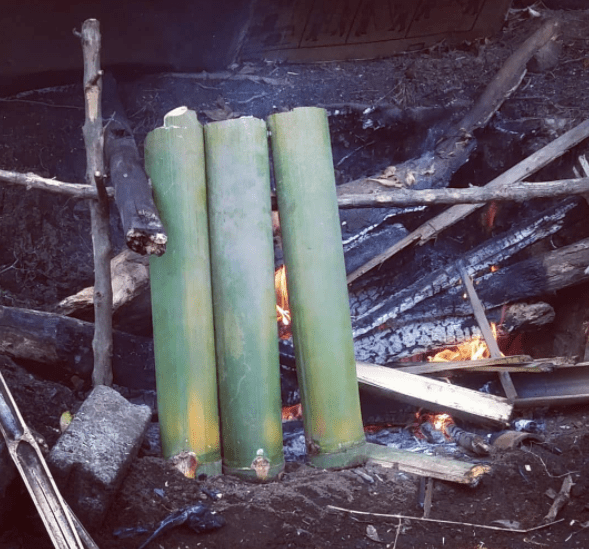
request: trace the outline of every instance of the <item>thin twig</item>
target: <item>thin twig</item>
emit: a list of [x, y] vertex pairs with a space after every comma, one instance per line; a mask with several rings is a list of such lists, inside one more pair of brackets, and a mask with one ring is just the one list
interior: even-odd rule
[[563, 521], [565, 519], [560, 519], [553, 522], [526, 529], [514, 529], [495, 526], [485, 525], [455, 521], [409, 516], [398, 514], [386, 514], [370, 512], [359, 511], [347, 509], [330, 505], [326, 508], [354, 514], [369, 515], [384, 518], [392, 518], [409, 520], [413, 520], [463, 526], [500, 531], [526, 534], [538, 530], [543, 529]]
[[292, 85], [287, 81], [261, 76], [246, 74], [236, 74], [228, 72], [210, 73], [204, 71], [200, 73], [180, 73], [172, 72], [159, 75], [161, 77], [166, 77], [188, 79], [217, 80], [247, 80], [258, 83], [263, 83], [276, 86], [281, 86]]
[[550, 478], [554, 478], [556, 479], [565, 477], [571, 474], [576, 474], [580, 472], [581, 471], [570, 471], [566, 473], [559, 475], [554, 475], [550, 473], [545, 463], [540, 456], [536, 455], [535, 453], [528, 449], [522, 446], [522, 448], [521, 448], [524, 452], [528, 453], [538, 459], [542, 464], [544, 468], [546, 473]]
[[399, 522], [397, 526], [395, 538], [394, 542], [393, 547], [392, 549], [395, 549], [397, 544], [397, 540], [398, 540], [402, 524], [402, 519], [399, 518]]

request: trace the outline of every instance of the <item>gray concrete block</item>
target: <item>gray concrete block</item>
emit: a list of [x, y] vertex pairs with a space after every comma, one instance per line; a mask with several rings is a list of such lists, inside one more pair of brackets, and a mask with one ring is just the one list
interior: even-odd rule
[[74, 417], [72, 422], [50, 452], [47, 462], [63, 495], [84, 525], [89, 528], [96, 528], [101, 524], [116, 492], [120, 486], [129, 467], [140, 447], [151, 417], [151, 411], [148, 406], [132, 404], [114, 390], [105, 386], [98, 386], [91, 392]]

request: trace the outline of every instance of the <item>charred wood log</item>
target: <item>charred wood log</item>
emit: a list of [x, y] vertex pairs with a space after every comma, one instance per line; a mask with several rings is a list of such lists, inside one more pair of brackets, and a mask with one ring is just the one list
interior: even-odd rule
[[109, 169], [110, 179], [115, 191], [115, 199], [121, 218], [127, 246], [132, 250], [143, 255], [155, 255], [160, 256], [165, 252], [167, 236], [152, 197], [151, 187], [136, 145], [131, 127], [125, 115], [123, 107], [118, 95], [116, 82], [113, 76], [107, 72], [104, 77], [103, 114], [107, 122], [104, 129], [104, 143], [106, 162]]
[[[470, 303], [464, 300], [464, 289], [458, 282], [458, 272], [451, 266], [421, 279], [404, 290], [397, 291], [389, 287], [383, 295], [390, 295], [388, 299], [381, 299], [382, 307], [377, 306], [354, 319], [356, 356], [359, 360], [381, 363], [387, 363], [406, 356], [458, 343], [479, 333]], [[477, 255], [468, 255], [471, 262], [470, 273], [479, 273], [474, 279], [478, 294], [485, 308], [489, 320], [498, 323], [502, 320], [502, 306], [528, 299], [538, 300], [558, 290], [589, 280], [586, 268], [589, 261], [589, 241], [585, 239], [574, 244], [500, 268], [494, 272], [487, 268], [494, 263], [489, 255], [485, 261], [481, 255], [481, 269], [474, 267], [473, 258]], [[536, 316], [538, 312], [543, 322], [551, 320], [551, 316], [546, 316], [546, 311], [534, 311], [521, 305], [515, 311], [518, 320], [510, 319], [505, 325], [512, 331], [538, 322]], [[373, 287], [363, 297], [369, 301], [380, 304]], [[354, 310], [354, 299], [359, 296], [352, 294], [352, 310]], [[506, 250], [503, 261], [512, 253]], [[539, 233], [547, 228], [542, 229], [537, 225]], [[502, 255], [498, 250], [497, 260]]]
[[[412, 244], [418, 242], [422, 244], [435, 237], [444, 230], [465, 218], [484, 204], [463, 204], [455, 206], [432, 218], [402, 239], [398, 241], [390, 242], [388, 247], [384, 252], [380, 253], [348, 275], [347, 279], [350, 283]], [[487, 184], [485, 188], [497, 189], [511, 185], [526, 178], [541, 169], [589, 136], [589, 120], [586, 120], [505, 172]], [[338, 187], [338, 197], [348, 192], [357, 192], [361, 187], [356, 188], [343, 186]]]
[[[352, 314], [355, 318], [353, 324], [355, 338], [382, 327], [386, 323], [393, 323], [403, 315], [430, 297], [449, 291], [453, 287], [458, 286], [461, 293], [460, 275], [455, 263], [452, 262], [405, 287], [382, 286], [382, 294], [378, 298], [374, 294], [375, 290], [371, 289], [369, 293], [361, 291], [356, 293], [352, 291]], [[584, 201], [572, 198], [561, 202], [524, 224], [480, 245], [462, 257], [468, 273], [472, 275], [485, 272], [489, 273], [492, 266], [498, 266], [528, 246], [555, 233], [563, 227], [566, 221], [585, 214], [586, 206]], [[363, 302], [369, 305], [368, 311]]]
[[[459, 344], [476, 336], [480, 336], [480, 330], [474, 316], [467, 313], [463, 316], [451, 316], [437, 315], [434, 310], [434, 315], [423, 313], [419, 321], [401, 323], [392, 329], [387, 327], [354, 340], [356, 360], [380, 364], [388, 364], [403, 358], [426, 352]], [[544, 304], [539, 308], [528, 310], [528, 318], [532, 317], [538, 326], [552, 321], [554, 317], [554, 311], [548, 306]], [[490, 321], [499, 324], [505, 313], [502, 307], [487, 310], [487, 315]], [[517, 322], [521, 319], [515, 316], [510, 323], [511, 330], [518, 331], [521, 325]], [[509, 307], [506, 314], [511, 314]], [[525, 304], [515, 304], [520, 307]], [[539, 313], [536, 318], [533, 313]]]
[[[35, 311], [27, 309], [0, 306], [0, 353], [8, 356], [17, 362], [36, 365], [34, 369], [44, 377], [54, 379], [67, 380], [75, 374], [89, 384], [92, 376], [94, 364], [92, 345], [94, 329], [94, 324], [55, 314]], [[113, 331], [114, 352], [112, 358], [114, 383], [131, 388], [153, 390], [155, 386], [155, 370], [152, 339], [134, 336], [121, 332]]]
[[472, 108], [456, 125], [450, 128], [438, 143], [434, 150], [427, 152], [419, 158], [411, 159], [398, 166], [391, 166], [382, 174], [348, 183], [342, 187], [351, 192], [363, 188], [364, 192], [371, 192], [381, 185], [395, 187], [409, 187], [415, 189], [424, 189], [439, 188], [448, 186], [451, 176], [466, 162], [476, 143], [472, 133], [475, 129], [484, 127], [492, 116], [519, 85], [525, 76], [527, 63], [540, 48], [557, 37], [559, 26], [557, 20], [548, 21], [522, 44], [507, 60]]

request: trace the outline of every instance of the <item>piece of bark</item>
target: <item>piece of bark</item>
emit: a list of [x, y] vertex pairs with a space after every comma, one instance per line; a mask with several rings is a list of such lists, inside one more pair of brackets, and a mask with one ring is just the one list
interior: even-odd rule
[[570, 195], [583, 194], [589, 192], [589, 177], [556, 181], [528, 183], [518, 182], [509, 187], [493, 188], [487, 186], [462, 189], [429, 189], [423, 190], [397, 189], [391, 190], [377, 189], [368, 194], [348, 194], [345, 190], [340, 192], [338, 196], [338, 206], [342, 209], [354, 208], [420, 205], [453, 204], [480, 204], [492, 201], [511, 201], [520, 202], [538, 198], [561, 197]]
[[104, 130], [104, 149], [111, 182], [115, 190], [115, 199], [120, 215], [127, 246], [132, 250], [140, 254], [161, 256], [166, 250], [167, 235], [154, 202], [150, 183], [141, 160], [130, 124], [127, 119], [118, 94], [116, 81], [110, 72], [104, 75], [103, 100], [103, 112], [106, 123]]
[[104, 183], [103, 136], [101, 102], [102, 74], [100, 67], [100, 59], [101, 39], [99, 23], [96, 19], [88, 19], [82, 24], [81, 38], [84, 62], [84, 75], [83, 79], [85, 102], [85, 122], [83, 128], [83, 134], [86, 151], [87, 169], [86, 176], [88, 183], [96, 188], [98, 199], [89, 202], [90, 206], [95, 276], [94, 294], [95, 326], [93, 345], [94, 358], [93, 385], [112, 385], [112, 355], [113, 351], [112, 328], [112, 291], [110, 271], [110, 263], [112, 252], [109, 230], [109, 205]]
[[[8, 356], [14, 360], [24, 362], [30, 367], [33, 362], [35, 369], [46, 377], [66, 380], [75, 375], [89, 383], [92, 378], [94, 366], [93, 349], [94, 324], [65, 316], [26, 309], [0, 306], [0, 353]], [[113, 335], [114, 351], [112, 359], [114, 380], [116, 384], [131, 388], [155, 390], [155, 365], [153, 355], [153, 340], [115, 331]]]
[[[578, 144], [589, 136], [589, 120], [586, 120], [505, 172], [487, 184], [485, 188], [499, 188], [511, 185], [528, 177], [562, 155], [568, 150]], [[415, 242], [423, 243], [436, 236], [443, 230], [448, 228], [483, 206], [483, 204], [453, 206], [441, 214], [429, 220], [418, 228], [386, 250], [365, 263], [347, 276], [348, 283], [350, 283]]]
[[[22, 173], [0, 169], [0, 180], [11, 183], [25, 186], [27, 190], [32, 189], [38, 189], [47, 191], [58, 194], [63, 194], [75, 199], [98, 199], [98, 194], [96, 188], [90, 185], [74, 183], [68, 183], [52, 179], [44, 178], [33, 173]], [[114, 197], [114, 189], [109, 188], [105, 189], [109, 199]]]

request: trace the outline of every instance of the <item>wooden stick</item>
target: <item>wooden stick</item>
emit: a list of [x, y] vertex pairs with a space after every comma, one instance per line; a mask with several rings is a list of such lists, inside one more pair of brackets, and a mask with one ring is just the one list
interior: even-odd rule
[[[521, 181], [542, 168], [588, 137], [589, 133], [589, 119], [580, 124], [505, 172], [487, 184], [486, 188], [499, 188], [509, 186]], [[456, 205], [441, 214], [431, 219], [401, 240], [348, 275], [346, 280], [350, 283], [413, 243], [419, 241], [423, 243], [435, 236], [445, 229], [453, 225], [478, 209], [484, 204]]]
[[112, 251], [109, 234], [109, 207], [104, 182], [103, 138], [101, 103], [102, 72], [100, 68], [100, 55], [101, 39], [99, 23], [96, 19], [88, 19], [83, 23], [81, 37], [84, 60], [84, 78], [85, 110], [86, 116], [83, 131], [87, 162], [87, 181], [95, 187], [98, 195], [98, 200], [90, 202], [90, 206], [95, 274], [94, 297], [95, 319], [95, 329], [93, 343], [94, 364], [93, 385], [112, 385], [113, 378], [112, 367], [113, 342], [112, 337], [112, 292], [110, 266]]
[[[499, 358], [503, 356], [499, 348], [484, 310], [484, 307], [477, 294], [471, 279], [467, 272], [463, 261], [459, 261], [457, 266], [472, 305], [474, 314], [482, 333], [492, 358]], [[509, 403], [513, 403], [518, 396], [510, 376], [508, 372], [504, 371], [499, 371], [499, 377]]]
[[517, 529], [463, 522], [410, 516], [398, 514], [388, 514], [360, 511], [353, 510], [330, 505], [326, 508], [353, 514], [366, 515], [378, 517], [433, 522], [441, 524], [448, 524], [471, 527], [491, 530], [526, 534], [535, 531], [546, 528], [555, 524], [562, 522], [565, 519], [559, 519], [559, 520], [527, 529]]
[[560, 511], [568, 502], [570, 498], [570, 494], [572, 487], [574, 483], [570, 474], [565, 477], [562, 486], [559, 492], [555, 498], [551, 507], [548, 513], [543, 519], [545, 523], [551, 523], [556, 517]]
[[426, 480], [425, 492], [424, 505], [424, 511], [423, 518], [429, 518], [431, 513], [433, 495], [434, 483], [434, 478], [429, 476]]
[[401, 189], [374, 191], [365, 194], [361, 193], [348, 194], [344, 192], [338, 196], [338, 206], [343, 209], [352, 208], [447, 204], [479, 204], [491, 201], [512, 201], [521, 202], [537, 198], [556, 197], [578, 194], [583, 194], [589, 192], [589, 177], [532, 183], [520, 182], [514, 184], [507, 188], [474, 187], [465, 189], [433, 189], [419, 190]]
[[528, 373], [544, 373], [551, 372], [560, 367], [565, 367], [571, 364], [571, 361], [561, 357], [538, 359], [534, 360], [530, 357], [523, 355], [515, 355], [496, 359], [490, 358], [486, 359], [458, 361], [417, 363], [411, 366], [406, 366], [396, 367], [390, 364], [388, 366], [400, 371], [420, 375], [447, 373], [458, 370], [469, 372], [498, 372], [505, 371], [511, 373], [517, 372]]
[[477, 370], [484, 367], [489, 368], [495, 366], [498, 368], [503, 368], [515, 364], [519, 366], [531, 362], [532, 358], [524, 354], [519, 356], [511, 356], [496, 358], [492, 358], [473, 360], [432, 362], [418, 363], [407, 366], [394, 367], [395, 370], [419, 375], [422, 374], [428, 374], [447, 371], [468, 369]]
[[[31, 188], [43, 190], [59, 194], [64, 194], [76, 199], [97, 199], [98, 195], [97, 190], [91, 185], [64, 182], [53, 179], [44, 178], [33, 173], [22, 173], [0, 169], [0, 180], [10, 183], [26, 186], [28, 191]], [[114, 189], [110, 188], [106, 188], [106, 192], [110, 200], [114, 196]]]

